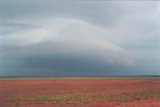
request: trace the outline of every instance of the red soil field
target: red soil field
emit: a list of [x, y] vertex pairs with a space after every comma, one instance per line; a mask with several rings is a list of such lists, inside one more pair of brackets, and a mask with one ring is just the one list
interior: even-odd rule
[[0, 79], [0, 107], [160, 107], [160, 79], [156, 78], [23, 78], [19, 79]]

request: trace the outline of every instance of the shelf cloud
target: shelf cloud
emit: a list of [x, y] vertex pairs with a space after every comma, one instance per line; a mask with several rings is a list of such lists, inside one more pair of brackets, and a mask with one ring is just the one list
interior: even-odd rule
[[150, 75], [159, 75], [160, 66], [160, 59], [159, 55], [160, 51], [160, 41], [159, 32], [160, 23], [159, 19], [160, 15], [160, 1], [120, 1], [73, 1], [71, 0], [67, 1], [45, 0], [47, 1], [39, 0], [29, 0], [31, 1], [20, 0], [22, 1], [14, 0], [1, 1], [0, 8], [0, 76], [34, 76], [69, 75], [67, 76], [76, 75]]

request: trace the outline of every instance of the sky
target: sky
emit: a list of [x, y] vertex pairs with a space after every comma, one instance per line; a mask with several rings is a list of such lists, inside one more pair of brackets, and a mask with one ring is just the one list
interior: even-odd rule
[[140, 1], [116, 0], [75, 0], [0, 0], [0, 76], [76, 76], [84, 76], [82, 75], [91, 76], [96, 75], [100, 76], [113, 75], [160, 75], [160, 20], [159, 22], [160, 14], [160, 1], [150, 1], [144, 0]]

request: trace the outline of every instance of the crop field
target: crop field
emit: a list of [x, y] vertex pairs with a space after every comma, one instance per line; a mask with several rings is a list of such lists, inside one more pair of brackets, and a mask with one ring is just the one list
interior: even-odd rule
[[160, 78], [133, 78], [135, 77], [129, 78], [109, 78], [104, 78], [14, 78], [0, 79], [0, 107], [160, 107]]

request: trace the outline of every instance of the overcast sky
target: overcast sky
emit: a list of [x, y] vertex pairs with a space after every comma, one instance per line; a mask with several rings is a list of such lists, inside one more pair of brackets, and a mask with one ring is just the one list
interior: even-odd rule
[[0, 76], [30, 76], [73, 75], [149, 75], [147, 74], [156, 75], [160, 75], [160, 1], [131, 1], [123, 0], [125, 1], [95, 0], [0, 0]]

